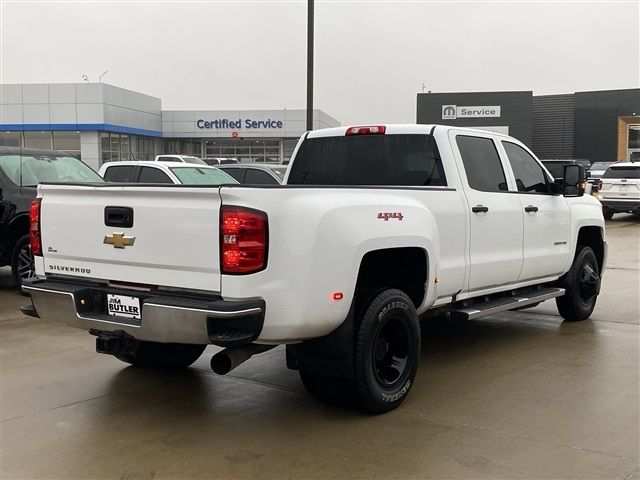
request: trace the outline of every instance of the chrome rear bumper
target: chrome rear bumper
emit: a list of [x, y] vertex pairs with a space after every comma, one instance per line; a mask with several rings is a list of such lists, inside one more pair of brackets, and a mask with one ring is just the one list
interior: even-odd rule
[[[248, 344], [256, 340], [262, 329], [265, 310], [265, 301], [257, 298], [233, 301], [212, 297], [176, 295], [154, 292], [112, 288], [93, 284], [81, 284], [52, 280], [32, 279], [24, 282], [23, 291], [29, 294], [38, 317], [61, 322], [70, 326], [96, 332], [113, 332], [122, 331], [140, 340], [164, 343], [211, 344], [228, 347]], [[141, 305], [141, 319], [111, 316], [106, 313], [106, 293], [139, 297]]]

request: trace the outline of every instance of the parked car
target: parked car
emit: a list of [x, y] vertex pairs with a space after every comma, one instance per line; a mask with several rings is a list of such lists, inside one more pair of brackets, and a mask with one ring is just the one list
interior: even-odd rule
[[607, 169], [599, 183], [599, 198], [603, 208], [603, 214], [606, 219], [611, 219], [615, 213], [630, 212], [640, 216], [640, 162], [636, 163], [626, 162], [616, 162]]
[[255, 354], [285, 343], [287, 367], [300, 371], [302, 383], [311, 394], [327, 402], [347, 402], [374, 414], [396, 409], [411, 391], [421, 356], [419, 316], [426, 319], [446, 311], [459, 320], [470, 320], [555, 299], [559, 313], [568, 321], [585, 320], [594, 311], [606, 260], [604, 221], [599, 201], [583, 194], [584, 174], [581, 165], [567, 165], [562, 184], [556, 183], [529, 149], [515, 138], [491, 132], [436, 125], [372, 125], [308, 131], [299, 144], [286, 176], [288, 188], [230, 185], [215, 189], [137, 185], [114, 189], [93, 185], [42, 185], [32, 207], [33, 243], [37, 248], [37, 277], [23, 286], [33, 301], [23, 312], [84, 329], [96, 336], [96, 350], [130, 364], [160, 368], [186, 368], [199, 358], [209, 343], [225, 347], [210, 359], [215, 373], [225, 374]]
[[158, 155], [154, 158], [156, 162], [173, 162], [188, 163], [206, 165], [207, 163], [198, 157], [188, 155], [166, 154]]
[[563, 176], [564, 165], [580, 165], [584, 168], [585, 174], [585, 180], [589, 179], [590, 174], [591, 162], [586, 159], [545, 159], [541, 161], [543, 164], [552, 175], [556, 179], [561, 179]]
[[617, 162], [594, 162], [589, 169], [589, 174], [588, 181], [593, 184], [597, 184], [599, 179], [601, 179], [605, 172], [609, 166]]
[[234, 184], [238, 182], [228, 174], [215, 167], [204, 165], [198, 165], [175, 162], [157, 162], [131, 161], [127, 162], [109, 162], [102, 165], [99, 173], [107, 182], [134, 183], [164, 183], [190, 185], [204, 184], [209, 185]]
[[281, 184], [285, 176], [287, 167], [282, 165], [254, 164], [237, 164], [235, 165], [222, 165], [218, 167], [236, 179], [239, 183], [246, 184]]
[[36, 196], [36, 187], [41, 182], [103, 182], [100, 176], [88, 166], [76, 158], [64, 152], [13, 147], [0, 147], [0, 266], [10, 265], [15, 283], [19, 286], [23, 280], [34, 276], [34, 266], [29, 241], [29, 209], [32, 201]]

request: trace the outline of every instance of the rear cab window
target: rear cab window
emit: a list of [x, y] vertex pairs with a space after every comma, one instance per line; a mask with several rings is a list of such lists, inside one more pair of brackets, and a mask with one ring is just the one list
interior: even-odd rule
[[301, 144], [291, 168], [287, 183], [294, 185], [324, 185], [417, 186], [446, 187], [447, 182], [439, 152], [435, 140], [431, 135], [421, 134], [384, 134], [382, 135], [360, 135], [307, 138]]

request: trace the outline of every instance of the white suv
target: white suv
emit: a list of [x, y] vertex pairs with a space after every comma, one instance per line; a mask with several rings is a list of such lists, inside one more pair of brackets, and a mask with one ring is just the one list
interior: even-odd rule
[[612, 165], [607, 169], [602, 178], [599, 187], [600, 200], [603, 206], [603, 214], [606, 219], [611, 219], [615, 213], [631, 212], [637, 215], [640, 214], [640, 163], [619, 162]]

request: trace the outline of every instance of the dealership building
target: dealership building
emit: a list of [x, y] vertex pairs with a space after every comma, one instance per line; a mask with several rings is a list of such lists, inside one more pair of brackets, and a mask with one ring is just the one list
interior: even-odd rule
[[[79, 84], [4, 84], [0, 86], [0, 145], [62, 150], [72, 153], [96, 169], [105, 161], [138, 160], [149, 160], [162, 153], [183, 153], [207, 158], [218, 157], [236, 158], [242, 162], [271, 162], [280, 163], [290, 158], [298, 138], [306, 131], [306, 111], [285, 109], [269, 110], [162, 110], [162, 99], [102, 83], [83, 83]], [[314, 110], [314, 130], [341, 125], [338, 121], [320, 110]]]
[[417, 95], [417, 123], [428, 124], [432, 123], [479, 128], [508, 134], [519, 139], [528, 146], [542, 159], [588, 159], [592, 161], [640, 161], [640, 89], [593, 91], [554, 95], [535, 95], [530, 91], [443, 93], [425, 93]]

